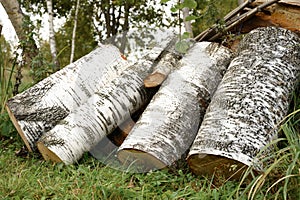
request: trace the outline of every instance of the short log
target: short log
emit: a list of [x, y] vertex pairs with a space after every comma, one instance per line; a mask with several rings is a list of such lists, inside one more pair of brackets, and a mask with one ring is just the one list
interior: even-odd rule
[[70, 111], [76, 108], [88, 99], [94, 92], [96, 90], [108, 84], [115, 78], [120, 75], [123, 70], [128, 67], [128, 62], [122, 58], [121, 54], [117, 48], [111, 45], [102, 45], [82, 58], [51, 75], [25, 91], [8, 100], [6, 107], [10, 117], [29, 151], [36, 151], [36, 143], [43, 133], [48, 131], [54, 127], [57, 123], [68, 115]]
[[171, 165], [182, 157], [189, 148], [193, 141], [197, 133], [201, 119], [209, 102], [211, 97], [222, 78], [231, 59], [231, 52], [226, 48], [216, 43], [204, 42], [196, 43], [182, 59], [179, 63], [179, 69], [170, 74], [153, 98], [132, 130], [119, 149], [117, 155], [120, 161], [129, 166], [133, 166], [140, 172], [161, 168]]
[[287, 29], [271, 27], [257, 29], [250, 32], [241, 42], [239, 48], [237, 57], [233, 59], [218, 88], [215, 93], [207, 110], [196, 138], [190, 150], [187, 160], [191, 169], [195, 174], [219, 176], [229, 178], [239, 178], [247, 167], [251, 166], [258, 172], [262, 171], [263, 167], [258, 154], [266, 155], [267, 151], [261, 152], [276, 137], [277, 128], [281, 121], [287, 113], [288, 108], [292, 91], [293, 91], [300, 73], [300, 40], [298, 36]]
[[136, 63], [126, 68], [119, 77], [115, 78], [110, 84], [98, 90], [83, 104], [73, 111], [64, 119], [51, 130], [45, 133], [38, 142], [37, 146], [43, 156], [47, 160], [51, 160], [55, 162], [63, 162], [66, 164], [71, 164], [77, 162], [85, 152], [89, 151], [105, 137], [109, 134], [126, 120], [133, 114], [148, 103], [153, 95], [151, 91], [145, 88], [143, 82], [144, 78], [152, 72], [154, 63], [159, 57], [172, 39], [172, 36], [162, 44], [152, 49], [148, 55], [141, 59]]
[[153, 71], [150, 75], [145, 78], [144, 83], [145, 87], [149, 88], [154, 87], [160, 86], [167, 77], [171, 71], [174, 71], [178, 66], [177, 64], [180, 59], [181, 59], [181, 55], [178, 54], [174, 52], [168, 52], [158, 63], [155, 67]]

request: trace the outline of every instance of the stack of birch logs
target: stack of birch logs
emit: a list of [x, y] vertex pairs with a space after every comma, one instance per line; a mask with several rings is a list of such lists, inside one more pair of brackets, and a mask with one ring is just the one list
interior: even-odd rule
[[[128, 137], [120, 142], [116, 155], [121, 163], [126, 166], [133, 166], [140, 172], [167, 167], [181, 159], [185, 159], [195, 174], [217, 174], [227, 177], [239, 177], [247, 166], [253, 166], [255, 170], [261, 171], [263, 166], [258, 156], [265, 147], [277, 137], [278, 126], [287, 112], [292, 93], [300, 79], [300, 38], [290, 30], [276, 27], [266, 27], [253, 30], [244, 37], [235, 52], [217, 43], [211, 42], [195, 42], [186, 55], [182, 55], [174, 51], [175, 36], [169, 36], [160, 44], [150, 50], [148, 54], [134, 64], [128, 62], [114, 46], [102, 45], [89, 54], [52, 75], [20, 94], [10, 99], [6, 107], [13, 122], [29, 151], [39, 151], [45, 159], [68, 164], [77, 163], [84, 153], [99, 147], [102, 140], [108, 137], [119, 127], [130, 126]], [[131, 117], [141, 112], [135, 123]]]

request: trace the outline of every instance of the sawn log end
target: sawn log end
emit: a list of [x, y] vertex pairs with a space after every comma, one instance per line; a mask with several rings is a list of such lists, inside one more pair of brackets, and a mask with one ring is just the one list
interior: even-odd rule
[[150, 154], [140, 150], [130, 149], [123, 149], [119, 151], [117, 155], [118, 159], [126, 166], [130, 167], [131, 170], [136, 170], [139, 172], [144, 172], [152, 170], [161, 169], [167, 167], [167, 165], [162, 162], [158, 159]]
[[157, 87], [157, 86], [161, 85], [166, 78], [166, 75], [163, 74], [158, 72], [156, 72], [146, 77], [144, 81], [144, 86], [147, 88]]
[[22, 128], [21, 128], [19, 123], [18, 122], [18, 121], [10, 108], [8, 104], [6, 104], [5, 107], [10, 118], [18, 133], [24, 142], [29, 152], [33, 152], [33, 151], [30, 144], [29, 145], [29, 140], [28, 142], [27, 138], [22, 130]]
[[58, 163], [63, 162], [58, 156], [45, 146], [43, 142], [37, 142], [37, 147], [39, 151], [43, 157], [46, 161], [50, 161], [48, 160], [55, 162], [53, 163]]
[[191, 154], [187, 159], [187, 161], [192, 172], [197, 175], [210, 176], [214, 175], [213, 176], [217, 178], [223, 178], [226, 180], [239, 180], [245, 173], [248, 168], [248, 166], [240, 162], [225, 157], [213, 155], [205, 154]]

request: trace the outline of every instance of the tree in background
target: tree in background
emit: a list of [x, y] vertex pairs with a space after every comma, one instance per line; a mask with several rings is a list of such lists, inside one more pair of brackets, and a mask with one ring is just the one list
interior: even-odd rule
[[[61, 67], [64, 66], [88, 53], [97, 46], [99, 42], [104, 43], [109, 41], [119, 47], [120, 51], [123, 52], [128, 48], [128, 38], [134, 38], [138, 44], [142, 44], [142, 37], [146, 36], [151, 38], [151, 34], [145, 30], [151, 28], [156, 29], [160, 27], [174, 27], [184, 21], [189, 28], [190, 36], [195, 35], [206, 28], [211, 24], [215, 23], [217, 18], [221, 18], [229, 9], [236, 5], [235, 0], [230, 0], [226, 3], [213, 0], [179, 0], [181, 1], [169, 0], [154, 1], [146, 0], [91, 0], [87, 1], [67, 0], [49, 0], [45, 1], [35, 0], [19, 0], [20, 4], [28, 13], [42, 15], [48, 12], [47, 7], [47, 2], [52, 1], [53, 16], [58, 18], [65, 17], [66, 23], [55, 33], [56, 51], [56, 56], [54, 56], [54, 48], [50, 48], [52, 53], [51, 54], [44, 52], [40, 53], [33, 63], [35, 71], [39, 68], [38, 64], [60, 63]], [[165, 14], [170, 12], [166, 5], [168, 1], [178, 4], [182, 4], [183, 6], [177, 6], [177, 9], [170, 10], [173, 12], [173, 18]], [[49, 68], [42, 65], [39, 74], [49, 75]], [[39, 48], [44, 50], [49, 48], [48, 42], [40, 42], [40, 45], [47, 45]], [[126, 33], [130, 30], [134, 30], [134, 28], [140, 28], [129, 35]], [[184, 16], [175, 14], [178, 11], [183, 12]], [[26, 35], [34, 35], [33, 30]], [[0, 1], [14, 2], [12, 1], [2, 0]], [[53, 40], [51, 40], [49, 44], [53, 44]], [[38, 80], [44, 77], [39, 76]], [[57, 60], [52, 58], [57, 56]], [[30, 22], [26, 24], [32, 25]], [[189, 10], [184, 8], [189, 7]], [[53, 72], [59, 68], [56, 68]]]
[[59, 69], [59, 64], [57, 58], [57, 53], [56, 44], [54, 28], [54, 21], [53, 23], [54, 18], [53, 7], [52, 0], [46, 0], [47, 6], [48, 19], [49, 25], [49, 40], [51, 55], [52, 55], [53, 71], [55, 71]]
[[70, 63], [72, 63], [74, 59], [75, 46], [76, 32], [77, 27], [78, 17], [79, 6], [80, 0], [77, 0], [76, 6], [75, 8], [74, 23], [72, 35], [72, 43], [71, 48]]
[[6, 11], [11, 22], [16, 32], [18, 38], [21, 42], [21, 47], [23, 52], [23, 56], [25, 63], [23, 64], [27, 65], [30, 64], [31, 60], [36, 56], [37, 52], [37, 48], [34, 40], [33, 39], [33, 28], [29, 22], [29, 17], [23, 13], [20, 6], [21, 6], [18, 1], [19, 0], [0, 0], [0, 2], [3, 6]]
[[236, 0], [218, 1], [220, 0], [196, 0], [197, 4], [197, 6], [192, 12], [192, 16], [196, 16], [194, 22], [192, 23], [193, 29], [194, 34], [197, 35], [215, 23], [219, 23], [221, 26], [223, 21], [219, 20], [223, 17], [238, 5]]
[[72, 50], [71, 48], [73, 41], [76, 47], [74, 50], [73, 61], [74, 61], [93, 50], [98, 44], [97, 40], [95, 39], [96, 33], [93, 31], [94, 29], [93, 23], [90, 21], [91, 17], [90, 15], [91, 11], [91, 7], [87, 4], [81, 1], [79, 8], [77, 19], [76, 38], [73, 38], [74, 25], [75, 17], [75, 9], [72, 10], [64, 25], [57, 31], [56, 36], [57, 46], [58, 50], [58, 60], [62, 67], [70, 63], [70, 59]]
[[[173, 20], [163, 17], [165, 12], [160, 2], [147, 0], [97, 0], [81, 1], [77, 2], [77, 0], [52, 0], [53, 15], [57, 17], [66, 17], [66, 23], [55, 35], [57, 50], [58, 61], [62, 67], [69, 63], [72, 54], [73, 61], [86, 54], [96, 46], [98, 42], [104, 42], [109, 38], [116, 38], [112, 36], [120, 34], [124, 37], [119, 45], [116, 40], [111, 40], [111, 42], [118, 46], [123, 53], [126, 45], [126, 32], [130, 29], [138, 27], [144, 27], [145, 29], [151, 26], [152, 28], [159, 27], [169, 27], [175, 24]], [[24, 7], [27, 12], [41, 15], [47, 12], [47, 8], [46, 1], [32, 0], [20, 0], [22, 7]], [[76, 21], [76, 6], [79, 2], [79, 7]], [[77, 47], [73, 53], [72, 48], [72, 44]], [[65, 56], [66, 56], [70, 59], [67, 63]], [[77, 22], [76, 28], [74, 28], [76, 23]]]

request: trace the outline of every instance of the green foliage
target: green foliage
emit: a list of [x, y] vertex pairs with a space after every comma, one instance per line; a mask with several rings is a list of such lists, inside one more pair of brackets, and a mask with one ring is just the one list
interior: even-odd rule
[[190, 35], [190, 33], [186, 32], [180, 37], [180, 41], [175, 44], [175, 50], [179, 52], [184, 54], [187, 53], [187, 52], [190, 47], [192, 43], [189, 41]]
[[237, 6], [237, 0], [228, 0], [224, 1], [214, 0], [197, 0], [197, 8], [193, 10], [193, 14], [191, 15], [195, 16], [196, 20], [194, 21], [193, 26], [194, 35], [196, 35], [208, 28], [215, 23], [219, 23], [224, 16]]
[[[184, 8], [189, 8], [191, 11], [190, 15], [185, 18], [186, 21], [193, 21], [193, 23], [192, 23], [194, 35], [196, 35], [208, 28], [215, 23], [217, 23], [221, 22], [221, 18], [223, 17], [230, 11], [237, 6], [237, 1], [235, 0], [226, 0], [226, 2], [222, 1], [214, 0], [186, 0], [182, 3], [179, 2], [171, 7], [171, 12], [179, 12]], [[171, 0], [162, 0], [161, 3], [166, 3], [170, 1]]]
[[171, 10], [173, 12], [177, 12], [177, 11], [182, 9], [185, 8], [193, 9], [197, 8], [197, 2], [194, 0], [185, 0], [181, 3], [182, 2], [179, 2], [172, 7]]
[[[95, 35], [93, 31], [93, 27], [92, 20], [88, 14], [89, 10], [84, 9], [84, 7], [80, 7], [78, 14], [78, 18], [76, 35], [75, 42], [75, 50], [74, 61], [81, 57], [85, 55], [94, 49], [98, 45], [95, 39]], [[66, 66], [70, 61], [72, 33], [74, 24], [74, 11], [72, 11], [72, 15], [66, 22], [59, 30], [56, 34], [56, 40], [58, 52], [58, 58], [59, 62], [62, 67]]]
[[32, 60], [30, 68], [30, 75], [32, 78], [34, 83], [36, 83], [42, 80], [47, 77], [53, 73], [53, 64], [51, 61], [50, 49], [49, 51], [47, 48], [48, 47], [49, 49], [49, 45], [47, 43], [43, 43], [37, 56], [35, 56]]
[[0, 140], [2, 136], [3, 137], [10, 137], [15, 130], [6, 112], [5, 107], [7, 100], [12, 96], [12, 92], [13, 86], [12, 80], [16, 63], [16, 58], [13, 60], [11, 60], [10, 47], [8, 43], [1, 37], [0, 40]]
[[[67, 17], [70, 12], [72, 8], [72, 6], [76, 4], [76, 0], [52, 0], [54, 15], [56, 16], [63, 17]], [[46, 5], [46, 1], [34, 0], [19, 0], [20, 4], [25, 8], [27, 12], [34, 13], [40, 15], [41, 15], [47, 12]]]

